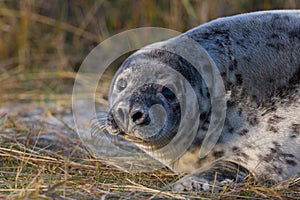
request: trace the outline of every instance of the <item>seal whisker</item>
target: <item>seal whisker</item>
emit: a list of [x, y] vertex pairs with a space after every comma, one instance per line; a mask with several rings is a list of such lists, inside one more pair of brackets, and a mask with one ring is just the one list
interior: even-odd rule
[[91, 132], [92, 136], [101, 135], [106, 134], [108, 126], [107, 123], [107, 116], [108, 112], [98, 112], [96, 117], [92, 119], [90, 123], [91, 125]]

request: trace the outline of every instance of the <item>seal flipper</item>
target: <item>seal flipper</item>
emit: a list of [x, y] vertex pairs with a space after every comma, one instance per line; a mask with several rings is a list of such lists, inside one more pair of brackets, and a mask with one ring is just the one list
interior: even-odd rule
[[213, 191], [217, 192], [223, 190], [223, 187], [227, 185], [235, 184], [244, 182], [249, 176], [249, 171], [243, 167], [239, 165], [232, 162], [224, 161], [219, 161], [214, 164], [209, 170], [203, 171], [202, 169], [184, 177], [175, 183], [172, 187], [173, 191], [177, 191], [178, 192], [186, 190], [203, 191]]

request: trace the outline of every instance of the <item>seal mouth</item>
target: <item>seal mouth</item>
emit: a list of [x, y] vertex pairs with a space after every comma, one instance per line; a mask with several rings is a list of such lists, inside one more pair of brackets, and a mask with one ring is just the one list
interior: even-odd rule
[[161, 148], [165, 146], [170, 143], [172, 139], [177, 133], [178, 128], [174, 128], [165, 132], [164, 129], [162, 130], [158, 133], [150, 137], [146, 138], [142, 138], [131, 135], [126, 133], [122, 131], [120, 131], [117, 135], [129, 141], [140, 145], [147, 149], [156, 150]]
[[[166, 86], [153, 83], [148, 83], [134, 90], [128, 99], [119, 99], [112, 103], [101, 124], [105, 124], [106, 133], [112, 136], [117, 136], [134, 143], [146, 150], [157, 150], [169, 144], [176, 135], [178, 131], [181, 118], [181, 110], [179, 101], [173, 91]], [[119, 82], [124, 79], [120, 79]]]
[[[162, 148], [170, 143], [173, 137], [174, 138], [178, 132], [178, 128], [179, 127], [175, 126], [168, 128], [164, 125], [164, 126], [160, 131], [155, 134], [151, 136], [142, 138], [129, 133], [127, 133], [119, 128], [115, 122], [109, 115], [111, 114], [107, 112], [99, 112], [97, 118], [92, 121], [92, 134], [96, 136], [97, 135], [101, 134], [101, 133], [107, 136], [111, 141], [115, 141], [120, 139], [121, 138], [139, 145], [146, 150], [150, 150], [151, 151], [156, 150]], [[178, 124], [175, 122], [171, 123], [174, 124]], [[168, 123], [170, 122], [166, 122], [164, 123]]]

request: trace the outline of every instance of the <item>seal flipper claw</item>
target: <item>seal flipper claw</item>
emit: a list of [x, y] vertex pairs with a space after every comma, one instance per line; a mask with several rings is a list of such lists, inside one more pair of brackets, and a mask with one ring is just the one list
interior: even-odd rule
[[209, 169], [205, 171], [198, 171], [192, 174], [188, 175], [184, 177], [178, 181], [172, 186], [172, 190], [177, 192], [181, 192], [185, 190], [191, 190], [199, 192], [200, 191], [209, 191], [220, 192], [225, 188], [223, 187], [244, 182], [248, 176], [249, 172], [241, 166], [231, 162], [219, 162], [215, 164]]

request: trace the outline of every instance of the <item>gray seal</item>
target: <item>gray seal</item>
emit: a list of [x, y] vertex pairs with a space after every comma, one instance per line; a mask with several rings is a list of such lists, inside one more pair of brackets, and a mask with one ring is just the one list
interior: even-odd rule
[[[202, 157], [198, 156], [211, 120], [212, 111], [211, 95], [202, 75], [198, 73], [191, 63], [179, 55], [157, 48], [143, 48], [127, 58], [115, 75], [111, 85], [109, 98], [110, 106], [109, 110], [101, 120], [101, 130], [105, 130], [106, 134], [123, 138], [132, 142], [176, 172], [190, 173], [173, 185], [174, 190], [210, 190], [214, 185], [221, 186], [225, 184], [241, 182], [250, 177], [261, 180], [281, 181], [300, 176], [300, 41], [300, 10], [290, 10], [288, 11], [267, 11], [250, 13], [217, 19], [192, 29], [175, 38], [150, 47], [156, 47], [168, 44], [177, 45], [176, 41], [183, 37], [189, 37], [202, 46], [221, 75], [226, 94], [226, 115], [220, 136], [209, 153]], [[170, 154], [164, 152], [161, 158], [155, 152], [169, 145], [179, 132], [179, 125], [183, 119], [190, 119], [189, 114], [197, 120], [189, 120], [185, 121], [196, 134], [188, 134], [189, 130], [180, 131], [180, 140], [187, 141], [188, 147], [174, 157], [168, 160]], [[166, 73], [153, 73], [153, 77], [159, 82], [147, 83], [137, 86], [136, 81], [148, 78], [144, 75], [147, 70], [152, 73], [157, 66], [169, 66], [189, 82], [180, 85], [181, 93], [176, 92], [176, 87], [169, 83], [180, 82], [179, 76]], [[198, 107], [191, 103], [190, 93], [186, 93], [189, 86], [193, 89]], [[182, 104], [183, 100], [187, 104], [188, 112], [183, 113]], [[199, 55], [191, 50], [190, 54], [201, 59]], [[177, 151], [175, 146], [169, 151]], [[192, 110], [199, 110], [198, 114]], [[129, 92], [131, 96], [125, 97]]]

